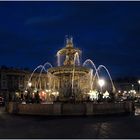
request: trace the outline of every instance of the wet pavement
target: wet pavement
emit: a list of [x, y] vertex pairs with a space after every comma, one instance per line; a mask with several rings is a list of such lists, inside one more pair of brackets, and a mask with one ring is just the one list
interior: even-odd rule
[[27, 138], [25, 139], [32, 138], [60, 138], [60, 139], [64, 138], [68, 139], [69, 138], [95, 138], [93, 139], [102, 138], [122, 138], [120, 139], [129, 138], [140, 138], [140, 110], [138, 107], [136, 110], [136, 114], [135, 116], [123, 115], [103, 116], [81, 117], [58, 117], [36, 116], [25, 116], [13, 115], [7, 114], [1, 106], [0, 111], [0, 138]]

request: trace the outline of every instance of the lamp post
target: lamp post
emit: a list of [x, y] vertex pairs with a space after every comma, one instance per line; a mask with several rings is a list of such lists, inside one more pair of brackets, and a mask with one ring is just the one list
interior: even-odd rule
[[101, 89], [101, 95], [102, 93], [102, 89], [105, 84], [105, 83], [104, 79], [100, 79], [99, 78], [98, 83]]
[[32, 85], [31, 81], [30, 83], [29, 81], [28, 86], [31, 87]]

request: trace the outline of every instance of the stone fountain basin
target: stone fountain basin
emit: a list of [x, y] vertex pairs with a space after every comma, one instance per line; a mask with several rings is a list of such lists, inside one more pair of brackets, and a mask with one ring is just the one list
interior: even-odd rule
[[78, 116], [100, 115], [115, 114], [130, 113], [128, 114], [134, 113], [134, 106], [133, 102], [129, 101], [125, 102], [115, 103], [98, 103], [96, 104], [92, 102], [76, 103], [71, 103], [55, 102], [52, 104], [21, 104], [14, 102], [9, 102], [9, 103], [6, 107], [7, 112], [11, 114], [30, 115], [37, 115], [56, 116], [65, 116], [69, 115], [76, 116], [80, 115]]

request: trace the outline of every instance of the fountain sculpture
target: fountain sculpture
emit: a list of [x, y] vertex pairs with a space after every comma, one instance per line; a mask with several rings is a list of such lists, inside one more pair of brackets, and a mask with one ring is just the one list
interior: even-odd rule
[[[58, 66], [54, 67], [49, 63], [47, 61], [44, 65], [40, 65], [34, 70], [29, 79], [27, 84], [26, 91], [27, 93], [28, 88], [32, 86], [32, 77], [36, 70], [41, 68], [38, 80], [37, 81], [36, 86], [33, 87], [37, 90], [33, 90], [42, 93], [51, 96], [59, 97], [59, 101], [64, 101], [73, 99], [76, 100], [85, 100], [90, 94], [92, 100], [94, 98], [98, 98], [97, 95], [99, 94], [97, 90], [98, 90], [96, 85], [95, 87], [95, 84], [100, 78], [98, 71], [102, 68], [105, 69], [109, 77], [111, 85], [112, 85], [112, 90], [113, 94], [115, 91], [115, 87], [109, 72], [105, 66], [101, 65], [97, 68], [96, 67], [92, 60], [88, 59], [82, 64], [80, 64], [80, 59], [81, 53], [82, 53], [80, 49], [74, 47], [73, 41], [72, 37], [66, 39], [66, 46], [58, 51], [57, 54], [57, 65]], [[43, 71], [46, 72], [47, 77], [47, 81], [46, 85], [42, 87], [40, 82], [40, 77]], [[51, 99], [45, 98], [46, 102], [47, 100], [51, 100], [53, 101], [57, 99], [55, 98]], [[89, 63], [92, 65], [92, 68], [87, 67]], [[47, 65], [51, 68], [46, 69], [45, 67]], [[108, 95], [106, 90], [105, 95]], [[45, 87], [46, 89], [43, 88]]]

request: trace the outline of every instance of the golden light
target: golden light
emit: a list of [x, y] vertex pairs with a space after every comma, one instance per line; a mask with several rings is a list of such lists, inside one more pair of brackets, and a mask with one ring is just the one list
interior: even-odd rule
[[50, 93], [55, 96], [58, 96], [59, 94], [59, 92], [58, 91]]
[[90, 90], [89, 93], [87, 93], [89, 96], [91, 100], [96, 99], [98, 99], [98, 95], [99, 93], [95, 90]]
[[103, 92], [103, 98], [108, 98], [109, 96], [109, 92], [107, 90], [104, 94]]
[[30, 83], [29, 81], [28, 86], [31, 87], [32, 85], [31, 81]]
[[34, 92], [37, 92], [37, 89], [34, 89]]
[[120, 89], [118, 92], [119, 93], [121, 93]]
[[46, 92], [51, 92], [51, 90], [50, 89], [46, 89]]
[[99, 79], [98, 82], [99, 86], [102, 87], [106, 84], [105, 83], [104, 79]]

